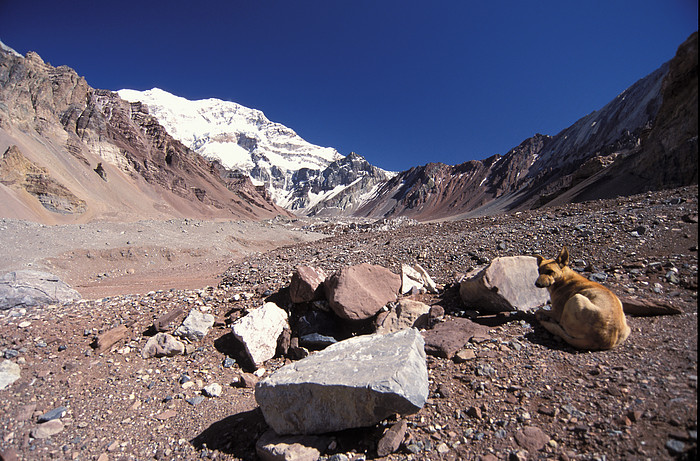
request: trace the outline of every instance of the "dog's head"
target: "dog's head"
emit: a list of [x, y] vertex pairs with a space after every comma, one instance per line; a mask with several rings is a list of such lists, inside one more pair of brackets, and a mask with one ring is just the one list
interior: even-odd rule
[[539, 275], [535, 283], [535, 286], [541, 288], [545, 288], [554, 284], [562, 275], [562, 271], [569, 263], [569, 256], [567, 248], [564, 247], [557, 258], [553, 260], [549, 260], [539, 255], [536, 255]]

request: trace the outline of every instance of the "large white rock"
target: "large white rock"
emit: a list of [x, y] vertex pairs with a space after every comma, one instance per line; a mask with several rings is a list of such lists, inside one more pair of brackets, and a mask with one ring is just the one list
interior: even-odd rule
[[288, 326], [288, 314], [274, 303], [268, 302], [262, 306], [253, 310], [245, 316], [236, 321], [232, 326], [232, 332], [237, 339], [243, 344], [249, 357], [255, 366], [259, 366], [274, 356], [276, 351], [278, 339], [284, 328]]
[[255, 392], [256, 399], [269, 426], [278, 434], [315, 434], [373, 425], [391, 415], [415, 413], [424, 405], [428, 396], [428, 376], [423, 338], [417, 330], [409, 329], [390, 334], [358, 336], [335, 344], [302, 360], [285, 366], [257, 384]]
[[472, 272], [463, 279], [460, 285], [460, 296], [465, 305], [481, 311], [492, 312], [515, 311], [528, 311], [543, 305], [549, 300], [549, 293], [545, 290], [535, 287], [535, 282], [539, 276], [536, 258], [530, 256], [498, 257], [484, 268]]
[[401, 293], [404, 294], [408, 293], [414, 288], [419, 290], [424, 289], [431, 293], [437, 293], [437, 286], [425, 269], [418, 264], [413, 267], [406, 264], [402, 264], [402, 280]]

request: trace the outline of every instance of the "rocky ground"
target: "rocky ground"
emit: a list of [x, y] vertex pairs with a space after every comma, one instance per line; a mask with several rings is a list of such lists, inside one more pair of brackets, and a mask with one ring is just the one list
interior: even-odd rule
[[[418, 300], [444, 308], [446, 318], [467, 317], [490, 327], [489, 338], [470, 343], [463, 362], [428, 356], [430, 400], [417, 414], [405, 416], [408, 429], [399, 450], [382, 459], [589, 459], [593, 460], [697, 458], [697, 274], [698, 260], [697, 187], [465, 221], [422, 224], [403, 221], [372, 225], [292, 222], [284, 224], [329, 233], [325, 239], [247, 255], [229, 268], [218, 286], [192, 290], [155, 290], [143, 295], [121, 295], [71, 304], [0, 312], [0, 351], [7, 361], [19, 365], [22, 377], [0, 392], [1, 431], [0, 444], [4, 459], [153, 459], [255, 459], [255, 442], [267, 429], [244, 372], [270, 373], [290, 359], [276, 357], [259, 370], [247, 369], [228, 325], [270, 297], [289, 309], [285, 290], [297, 264], [319, 266], [329, 273], [344, 266], [364, 262], [382, 265], [399, 274], [401, 264], [419, 262], [442, 288], [437, 295], [415, 295]], [[528, 314], [481, 315], [462, 306], [455, 282], [470, 269], [499, 256], [540, 253], [553, 258], [564, 244], [568, 247], [575, 267], [586, 276], [601, 280], [618, 294], [668, 302], [683, 310], [679, 316], [627, 317], [633, 334], [618, 349], [601, 352], [579, 352], [556, 340]], [[194, 308], [214, 314], [218, 321], [204, 339], [189, 346], [188, 355], [146, 360], [139, 355], [153, 329], [153, 320], [179, 307], [186, 311]], [[375, 427], [329, 434], [328, 459], [377, 459], [377, 441], [396, 420], [393, 416]], [[39, 416], [63, 406], [66, 413], [51, 427], [38, 424]], [[93, 348], [93, 340], [119, 330], [117, 343], [103, 350]], [[219, 397], [202, 397], [202, 388], [216, 382], [224, 388]]]

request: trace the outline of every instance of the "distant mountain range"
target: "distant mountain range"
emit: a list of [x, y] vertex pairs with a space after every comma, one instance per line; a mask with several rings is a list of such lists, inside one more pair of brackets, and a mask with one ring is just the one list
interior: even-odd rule
[[332, 148], [311, 145], [289, 128], [267, 119], [262, 112], [218, 99], [189, 101], [156, 88], [148, 91], [121, 90], [117, 93], [93, 89], [69, 67], [52, 67], [30, 51], [25, 58], [3, 45], [0, 55], [0, 152], [6, 152], [0, 160], [0, 215], [50, 222], [97, 219], [122, 219], [149, 216], [243, 217], [257, 219], [277, 214], [382, 218], [405, 216], [421, 220], [457, 218], [533, 208], [697, 183], [697, 32], [680, 46], [675, 57], [603, 106], [554, 136], [537, 134], [502, 155], [452, 166], [433, 162], [394, 174], [377, 168], [355, 153], [344, 156]]

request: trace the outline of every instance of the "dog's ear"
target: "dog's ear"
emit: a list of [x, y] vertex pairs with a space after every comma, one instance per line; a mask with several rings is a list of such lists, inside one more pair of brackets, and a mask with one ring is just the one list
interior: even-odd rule
[[556, 260], [557, 264], [561, 267], [564, 267], [569, 265], [569, 256], [568, 249], [564, 246]]
[[538, 254], [534, 255], [535, 259], [536, 257], [538, 267], [540, 266], [542, 262], [545, 258], [542, 256]]

